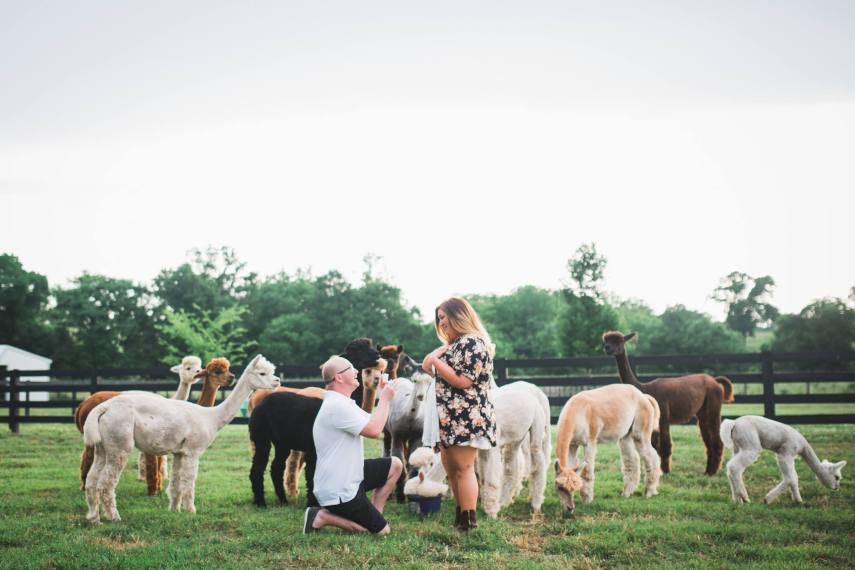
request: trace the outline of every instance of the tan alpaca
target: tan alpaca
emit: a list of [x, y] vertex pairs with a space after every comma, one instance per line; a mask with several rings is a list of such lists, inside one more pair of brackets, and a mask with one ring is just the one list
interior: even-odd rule
[[[651, 443], [651, 436], [659, 421], [659, 409], [655, 399], [632, 386], [621, 384], [615, 384], [578, 393], [568, 400], [559, 416], [555, 466], [556, 476], [555, 483], [559, 498], [565, 511], [572, 513], [575, 508], [573, 494], [578, 490], [584, 503], [590, 503], [594, 497], [594, 478], [597, 443], [601, 441], [617, 441], [620, 450], [624, 480], [623, 496], [628, 497], [634, 492], [640, 481], [639, 452], [645, 464], [645, 497], [656, 496], [661, 471], [657, 454]], [[585, 446], [585, 457], [583, 463], [578, 464], [577, 451], [580, 446]]]

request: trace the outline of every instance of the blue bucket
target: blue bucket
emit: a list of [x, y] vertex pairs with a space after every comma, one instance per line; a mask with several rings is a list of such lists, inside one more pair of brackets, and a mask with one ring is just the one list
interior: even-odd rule
[[425, 515], [440, 512], [442, 496], [429, 497], [413, 496], [407, 496], [410, 510], [414, 514], [418, 514]]

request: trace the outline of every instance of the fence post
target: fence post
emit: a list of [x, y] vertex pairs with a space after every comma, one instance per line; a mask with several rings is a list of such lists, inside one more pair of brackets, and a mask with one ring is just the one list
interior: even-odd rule
[[19, 402], [20, 394], [19, 390], [20, 374], [18, 370], [12, 370], [9, 375], [10, 379], [9, 390], [10, 397], [9, 418], [9, 429], [14, 433], [19, 433], [19, 424], [18, 420], [19, 412]]
[[498, 365], [495, 370], [496, 372], [495, 377], [497, 385], [502, 386], [507, 382], [508, 374], [508, 370], [503, 361], [498, 361], [497, 363]]
[[4, 365], [0, 365], [0, 402], [3, 402], [5, 405], [6, 396], [8, 392], [6, 383], [8, 378], [7, 367]]
[[775, 416], [774, 383], [774, 372], [772, 354], [767, 350], [761, 351], [763, 392], [764, 417], [774, 420]]

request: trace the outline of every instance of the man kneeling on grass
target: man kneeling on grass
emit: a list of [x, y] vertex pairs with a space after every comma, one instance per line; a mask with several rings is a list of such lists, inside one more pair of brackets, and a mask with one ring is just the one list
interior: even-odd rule
[[[328, 525], [355, 532], [369, 532], [381, 535], [388, 534], [391, 529], [382, 514], [387, 498], [394, 488], [402, 470], [401, 460], [393, 457], [364, 460], [362, 437], [378, 438], [383, 432], [395, 390], [382, 379], [378, 388], [380, 393], [379, 404], [372, 415], [359, 408], [351, 398], [352, 392], [358, 387], [357, 372], [347, 359], [333, 355], [322, 367], [322, 375], [328, 392], [313, 424], [313, 437], [317, 454], [317, 460], [314, 478], [314, 494], [320, 506], [306, 508], [303, 532], [308, 534]], [[365, 493], [374, 489], [373, 497], [370, 502]]]

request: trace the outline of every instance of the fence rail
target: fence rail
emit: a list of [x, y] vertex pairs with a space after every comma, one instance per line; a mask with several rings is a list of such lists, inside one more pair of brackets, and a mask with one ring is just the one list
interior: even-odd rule
[[[855, 352], [816, 352], [784, 353], [762, 352], [757, 353], [688, 355], [659, 355], [630, 357], [630, 364], [641, 382], [664, 376], [678, 376], [686, 372], [705, 372], [716, 375], [725, 375], [733, 381], [737, 404], [763, 404], [763, 416], [794, 424], [855, 423], [855, 413], [776, 415], [776, 404], [855, 404]], [[0, 414], [0, 421], [16, 432], [23, 423], [72, 423], [74, 409], [88, 395], [97, 391], [142, 390], [169, 393], [176, 389], [176, 381], [163, 379], [172, 376], [167, 367], [86, 370], [9, 370], [0, 365]], [[496, 359], [493, 373], [499, 386], [524, 379], [543, 388], [553, 409], [552, 423], [557, 423], [557, 412], [573, 394], [585, 389], [619, 382], [613, 357], [597, 357], [526, 359]], [[296, 387], [321, 386], [317, 366], [283, 366], [277, 368], [283, 378], [283, 385]], [[850, 383], [852, 390], [835, 393], [776, 394], [774, 386], [804, 382], [808, 388], [829, 384]], [[760, 394], [739, 394], [738, 385], [760, 384]], [[32, 415], [33, 410], [64, 409], [69, 411], [68, 415]], [[782, 363], [811, 367], [805, 371], [777, 370]], [[35, 393], [46, 393], [57, 396], [47, 401], [35, 401], [30, 396]], [[48, 382], [29, 382], [29, 377], [50, 377]], [[232, 423], [245, 424], [247, 419], [238, 415]], [[666, 368], [666, 373], [652, 374], [647, 371]], [[220, 389], [220, 401], [227, 395], [229, 389]], [[194, 385], [190, 397], [191, 402], [199, 387]], [[239, 375], [243, 369], [234, 368], [235, 375]], [[747, 367], [752, 370], [738, 370]]]

